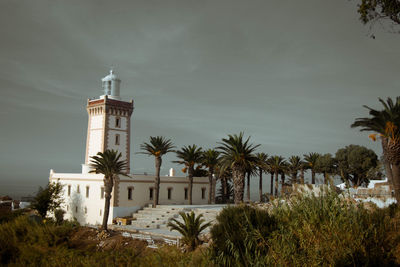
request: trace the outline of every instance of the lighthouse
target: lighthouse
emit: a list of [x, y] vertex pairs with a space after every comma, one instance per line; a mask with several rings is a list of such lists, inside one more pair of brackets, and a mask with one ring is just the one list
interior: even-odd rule
[[134, 107], [133, 99], [129, 101], [122, 101], [120, 95], [120, 87], [121, 81], [112, 69], [109, 74], [102, 79], [102, 84], [103, 94], [96, 99], [87, 99], [87, 105], [88, 121], [85, 162], [82, 166], [82, 173], [88, 173], [90, 170], [91, 157], [96, 155], [99, 152], [103, 152], [108, 149], [116, 150], [121, 153], [121, 160], [125, 160], [127, 164], [126, 172], [129, 173], [130, 169], [130, 120]]

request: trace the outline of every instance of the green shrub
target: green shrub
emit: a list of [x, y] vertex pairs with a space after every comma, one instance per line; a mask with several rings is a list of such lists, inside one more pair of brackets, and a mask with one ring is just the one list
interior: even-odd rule
[[362, 205], [356, 205], [341, 198], [335, 193], [330, 191], [321, 196], [301, 196], [296, 199], [292, 199], [290, 203], [284, 203], [273, 209], [273, 215], [277, 218], [279, 227], [268, 242], [270, 248], [267, 258], [267, 264], [278, 265], [301, 266], [333, 265], [338, 266], [373, 266], [378, 265], [385, 266], [394, 264], [394, 258], [391, 252], [393, 245], [387, 244], [386, 239], [391, 227], [390, 209], [376, 209], [368, 212]]
[[216, 264], [226, 266], [253, 266], [262, 263], [268, 251], [267, 241], [272, 232], [276, 229], [277, 225], [275, 219], [269, 215], [266, 211], [244, 205], [238, 206], [225, 207], [217, 217], [217, 223], [211, 228], [211, 235], [213, 242], [211, 249], [211, 256]]

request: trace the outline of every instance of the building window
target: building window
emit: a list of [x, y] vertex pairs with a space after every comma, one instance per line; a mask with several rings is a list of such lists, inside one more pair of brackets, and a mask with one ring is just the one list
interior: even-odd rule
[[68, 196], [72, 195], [71, 194], [71, 185], [68, 185]]
[[85, 214], [87, 214], [87, 207], [85, 207], [84, 212], [85, 210]]
[[69, 211], [69, 205], [67, 205], [66, 209], [67, 207], [67, 211]]
[[78, 213], [78, 206], [75, 207], [75, 212]]
[[115, 126], [116, 128], [120, 128], [121, 126], [121, 119], [118, 117], [117, 117], [115, 122]]
[[186, 201], [188, 198], [188, 188], [184, 188], [184, 197]]
[[207, 198], [205, 197], [206, 193], [206, 188], [201, 188], [201, 193], [202, 199], [203, 199]]
[[115, 136], [115, 145], [120, 145], [120, 136], [121, 135], [117, 134]]
[[100, 198], [103, 199], [104, 197], [104, 187], [101, 187], [101, 194]]
[[149, 199], [152, 200], [153, 200], [153, 193], [154, 189], [153, 188], [149, 188]]
[[89, 198], [89, 186], [86, 186], [86, 198]]
[[80, 193], [80, 187], [81, 186], [77, 185], [77, 193]]
[[102, 216], [102, 210], [100, 209], [99, 215]]
[[128, 200], [132, 200], [132, 193], [133, 189], [134, 188], [130, 187], [128, 189]]
[[172, 197], [172, 188], [168, 188], [168, 199], [169, 201]]

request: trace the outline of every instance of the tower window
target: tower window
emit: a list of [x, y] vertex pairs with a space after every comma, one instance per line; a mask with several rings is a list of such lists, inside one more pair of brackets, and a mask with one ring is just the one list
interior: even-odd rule
[[116, 134], [115, 139], [115, 145], [120, 145], [120, 135], [118, 134]]
[[117, 117], [115, 121], [115, 126], [116, 128], [120, 128], [121, 126], [121, 119]]
[[201, 193], [202, 199], [205, 199], [206, 192], [206, 188], [201, 188]]
[[84, 212], [85, 210], [85, 214], [87, 214], [87, 207], [85, 207]]
[[172, 197], [172, 188], [168, 188], [168, 199], [169, 201]]
[[86, 186], [86, 198], [89, 198], [89, 186]]
[[75, 207], [75, 212], [78, 213], [78, 206]]
[[128, 189], [128, 200], [132, 200], [132, 193], [133, 189], [134, 188], [130, 187]]
[[80, 193], [80, 187], [81, 186], [77, 185], [77, 193]]
[[104, 199], [104, 187], [101, 187], [101, 194], [100, 198], [103, 199]]
[[153, 196], [154, 190], [153, 188], [149, 188], [149, 199], [152, 200], [153, 200]]
[[68, 185], [68, 196], [72, 195], [71, 194], [71, 185]]
[[188, 198], [188, 188], [184, 188], [184, 197], [186, 201]]

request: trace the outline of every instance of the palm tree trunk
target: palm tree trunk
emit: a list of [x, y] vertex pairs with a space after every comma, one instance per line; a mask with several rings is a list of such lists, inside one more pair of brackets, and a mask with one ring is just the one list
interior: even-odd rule
[[278, 182], [279, 178], [279, 172], [277, 171], [275, 171], [275, 197], [279, 196], [278, 195], [278, 190], [279, 186]]
[[313, 169], [311, 169], [311, 184], [313, 184], [314, 186], [315, 182], [315, 175], [316, 175]]
[[155, 156], [155, 164], [156, 172], [155, 183], [154, 187], [155, 189], [154, 204], [153, 202], [154, 207], [159, 204], [159, 200], [160, 182], [160, 170], [162, 162], [162, 161], [161, 157], [157, 156], [156, 158]]
[[325, 172], [323, 173], [324, 177], [324, 184], [327, 184], [327, 173]]
[[209, 189], [208, 200], [208, 204], [211, 204], [212, 203], [212, 199], [213, 185], [213, 168], [211, 167], [210, 166], [208, 175], [209, 181]]
[[296, 184], [297, 182], [297, 172], [292, 172], [291, 178], [291, 182], [292, 184]]
[[222, 179], [222, 185], [223, 189], [222, 200], [223, 203], [227, 203], [227, 194], [228, 196], [227, 187], [227, 179], [226, 177]]
[[263, 199], [262, 186], [263, 188], [262, 181], [262, 173], [263, 171], [260, 167], [259, 169], [259, 200], [261, 203]]
[[103, 230], [107, 230], [107, 226], [109, 214], [110, 206], [111, 195], [113, 187], [113, 178], [109, 178], [105, 177], [104, 180], [104, 186], [105, 202], [103, 218], [102, 227]]
[[301, 168], [300, 177], [300, 183], [303, 184], [304, 184], [305, 180], [304, 182], [304, 170], [305, 169]]
[[250, 201], [250, 177], [251, 173], [249, 172], [247, 172], [247, 199], [249, 203]]
[[383, 137], [382, 136], [381, 140], [383, 152], [383, 157], [385, 172], [388, 179], [388, 184], [393, 184], [392, 180], [393, 180], [392, 168], [390, 163], [387, 158], [387, 152], [386, 150], [387, 146], [385, 145], [385, 141], [387, 144], [387, 138]]
[[194, 167], [192, 166], [190, 166], [188, 172], [189, 185], [188, 186], [189, 201], [189, 205], [192, 205], [192, 195], [193, 183], [193, 179]]
[[400, 203], [400, 164], [393, 164], [392, 167], [392, 177], [394, 192], [395, 197], [398, 204]]
[[212, 201], [211, 199], [212, 204], [215, 204], [216, 188], [216, 185], [217, 177], [213, 177], [212, 180], [212, 185], [213, 183], [212, 188]]
[[273, 193], [273, 187], [274, 189], [273, 183], [274, 173], [272, 172], [269, 174], [271, 175], [270, 178], [270, 195], [273, 195], [274, 191]]
[[234, 200], [235, 204], [239, 204], [239, 203], [243, 202], [244, 190], [245, 172], [240, 166], [236, 165], [235, 164], [232, 168], [233, 181], [234, 191]]

